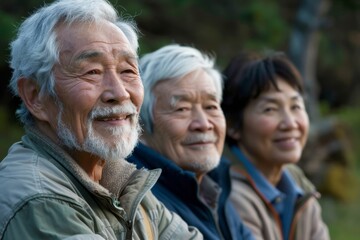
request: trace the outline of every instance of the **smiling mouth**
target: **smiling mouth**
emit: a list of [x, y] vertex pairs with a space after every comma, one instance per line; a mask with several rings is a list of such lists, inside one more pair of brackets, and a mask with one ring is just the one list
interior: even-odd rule
[[97, 116], [93, 121], [98, 124], [102, 125], [105, 127], [118, 127], [130, 124], [131, 126], [132, 122], [132, 119], [133, 115], [131, 114], [127, 114], [125, 115], [113, 115], [101, 116]]
[[187, 145], [200, 145], [213, 144], [213, 142], [209, 141], [200, 141], [196, 142], [191, 142], [185, 144]]
[[291, 142], [296, 141], [299, 139], [297, 138], [292, 137], [290, 138], [284, 138], [273, 140], [276, 142]]
[[125, 116], [117, 117], [103, 117], [97, 118], [94, 120], [106, 122], [111, 121], [121, 121], [129, 118], [129, 115]]
[[299, 146], [300, 141], [298, 137], [290, 137], [288, 138], [283, 138], [274, 140], [274, 142], [276, 145], [276, 146], [285, 151], [289, 150], [293, 150], [294, 149], [298, 147], [296, 146]]
[[184, 145], [190, 148], [198, 149], [202, 149], [210, 147], [214, 145], [214, 142], [208, 141], [203, 141], [199, 142], [195, 142], [187, 143]]
[[105, 122], [112, 121], [120, 121], [128, 119], [132, 116], [130, 113], [129, 115], [121, 116], [105, 116], [97, 117], [93, 120], [97, 121], [101, 121]]

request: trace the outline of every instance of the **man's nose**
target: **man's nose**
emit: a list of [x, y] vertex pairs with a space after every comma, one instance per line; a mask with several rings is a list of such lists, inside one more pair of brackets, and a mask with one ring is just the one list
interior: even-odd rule
[[121, 102], [130, 98], [130, 95], [125, 85], [124, 86], [124, 81], [122, 80], [120, 75], [114, 70], [113, 71], [109, 71], [105, 74], [104, 75], [103, 83], [104, 91], [102, 95], [102, 100], [104, 103], [108, 103]]
[[213, 129], [214, 126], [213, 125], [205, 111], [205, 110], [199, 107], [198, 107], [192, 110], [192, 119], [190, 127], [193, 130], [203, 131], [207, 131]]

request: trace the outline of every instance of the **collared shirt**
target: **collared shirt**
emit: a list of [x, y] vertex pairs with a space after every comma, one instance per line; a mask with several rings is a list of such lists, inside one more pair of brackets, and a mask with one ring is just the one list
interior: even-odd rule
[[219, 198], [222, 190], [220, 186], [207, 175], [205, 175], [200, 183], [199, 190], [199, 196], [202, 201], [210, 208], [213, 209], [217, 209], [218, 205]]
[[219, 217], [217, 212], [219, 200], [220, 195], [222, 190], [220, 186], [207, 175], [205, 175], [202, 180], [199, 187], [199, 197], [202, 202], [207, 206], [208, 206], [212, 213], [216, 222], [220, 221], [219, 220]]
[[277, 186], [273, 186], [257, 168], [246, 157], [236, 145], [231, 146], [231, 150], [237, 157], [237, 158], [243, 165], [255, 184], [258, 189], [262, 194], [273, 206], [279, 215], [282, 223], [282, 230], [284, 238], [287, 239], [289, 234], [291, 223], [293, 216], [296, 199], [304, 195], [303, 190], [299, 187], [286, 169], [283, 171], [279, 182]]

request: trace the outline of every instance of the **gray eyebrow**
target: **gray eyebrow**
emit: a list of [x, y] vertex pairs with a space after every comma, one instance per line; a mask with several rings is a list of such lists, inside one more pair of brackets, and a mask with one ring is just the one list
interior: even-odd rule
[[[96, 50], [89, 50], [87, 51], [82, 52], [73, 60], [76, 62], [88, 59], [99, 57], [106, 55], [104, 53]], [[131, 60], [137, 61], [138, 59], [138, 57], [134, 54], [132, 52], [121, 50], [122, 51], [117, 51], [117, 57], [123, 57], [128, 59]]]
[[96, 58], [97, 57], [103, 55], [103, 53], [96, 51], [85, 51], [80, 54], [74, 59], [76, 62], [79, 61], [92, 58]]
[[[176, 106], [176, 105], [178, 102], [183, 100], [187, 101], [187, 100], [191, 99], [191, 94], [185, 93], [187, 94], [183, 94], [173, 95], [170, 100], [170, 103], [172, 107]], [[216, 93], [211, 93], [205, 92], [205, 96], [210, 99], [213, 100], [218, 101], [218, 97], [217, 97]]]

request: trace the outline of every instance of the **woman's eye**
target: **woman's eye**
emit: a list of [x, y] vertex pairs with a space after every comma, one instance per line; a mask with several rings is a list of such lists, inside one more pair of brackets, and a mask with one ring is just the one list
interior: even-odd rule
[[264, 109], [264, 112], [269, 112], [276, 111], [276, 108], [272, 107], [268, 107]]
[[292, 109], [297, 110], [301, 110], [303, 107], [300, 105], [294, 105], [293, 104]]

